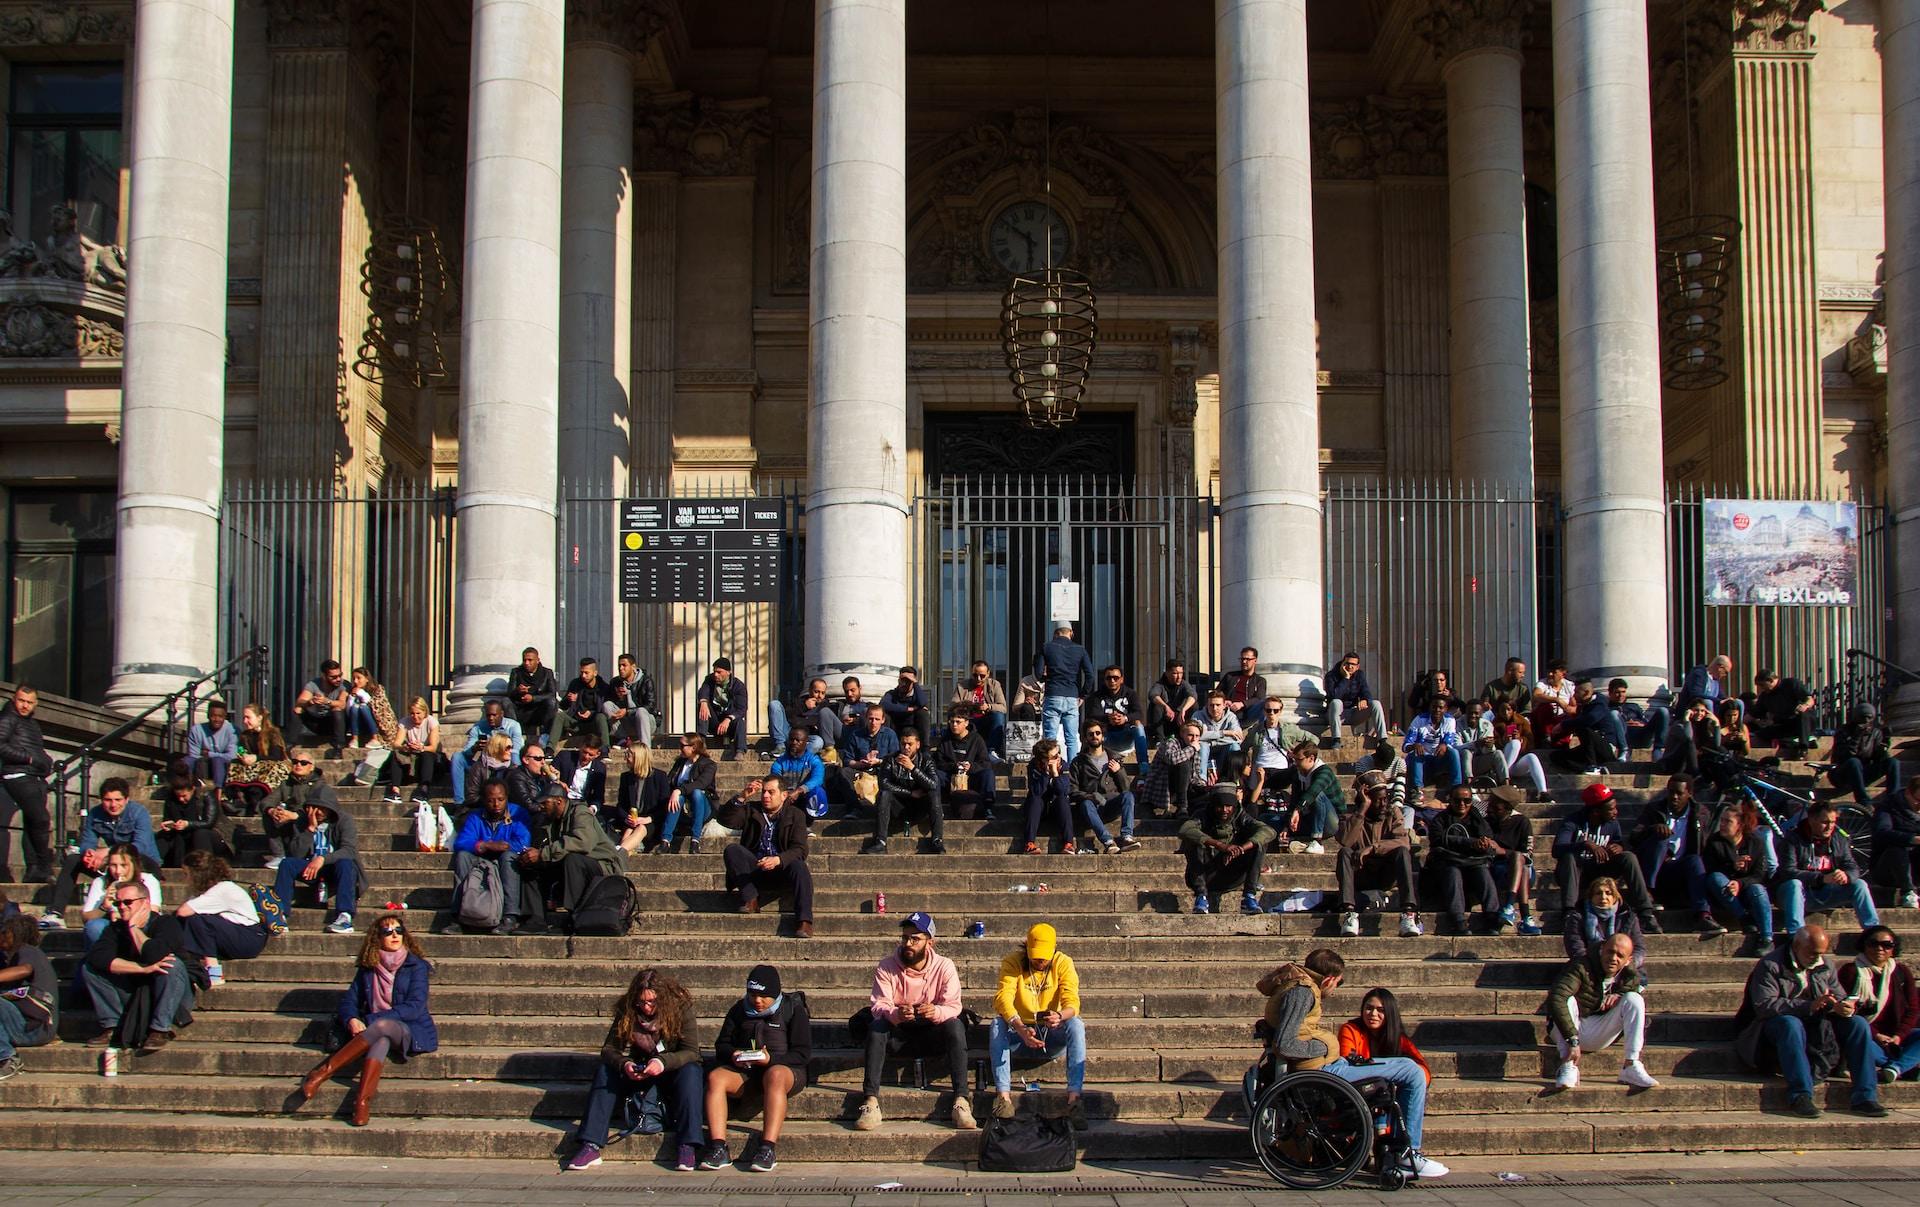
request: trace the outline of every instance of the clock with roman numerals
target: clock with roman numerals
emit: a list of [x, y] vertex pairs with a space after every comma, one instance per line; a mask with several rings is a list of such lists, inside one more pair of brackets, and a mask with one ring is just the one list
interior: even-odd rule
[[1011, 273], [1020, 274], [1060, 265], [1068, 261], [1071, 244], [1071, 231], [1064, 217], [1041, 201], [1021, 201], [1008, 206], [995, 216], [988, 228], [988, 242], [991, 253], [998, 264]]

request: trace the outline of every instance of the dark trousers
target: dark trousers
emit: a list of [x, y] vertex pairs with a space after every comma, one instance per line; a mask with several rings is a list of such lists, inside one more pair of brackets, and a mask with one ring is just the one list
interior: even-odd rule
[[1410, 847], [1404, 846], [1386, 854], [1361, 856], [1356, 847], [1340, 847], [1337, 855], [1336, 866], [1341, 910], [1348, 912], [1357, 910], [1358, 888], [1388, 885], [1398, 888], [1403, 909], [1417, 909], [1414, 864]]
[[573, 852], [558, 860], [518, 864], [521, 885], [519, 914], [534, 930], [545, 926], [548, 900], [557, 888], [559, 894], [557, 905], [571, 915], [580, 905], [594, 884], [607, 874], [600, 864], [585, 854]]
[[330, 864], [324, 864], [311, 882], [302, 881], [301, 876], [307, 861], [286, 856], [278, 867], [275, 891], [282, 903], [291, 909], [298, 886], [307, 882], [314, 885], [323, 905], [327, 888], [333, 887], [337, 900], [337, 911], [352, 917], [356, 912], [362, 871], [357, 861], [351, 858], [341, 858]]
[[408, 754], [397, 750], [382, 767], [378, 783], [398, 788], [406, 781], [403, 769], [412, 764], [408, 771], [415, 789], [413, 796], [417, 799], [425, 799], [427, 786], [438, 777], [440, 756], [437, 752], [431, 750]]
[[212, 827], [195, 827], [182, 830], [156, 831], [154, 839], [161, 856], [162, 867], [182, 868], [186, 855], [194, 851], [214, 852], [219, 844], [218, 832]]
[[[710, 711], [708, 719], [700, 723], [698, 728], [702, 735], [713, 740], [715, 747], [719, 746], [723, 740], [737, 753], [744, 752], [747, 744], [747, 723], [745, 717], [733, 714]], [[731, 718], [729, 733], [723, 736], [719, 732], [718, 727], [721, 721]]]
[[32, 883], [44, 880], [52, 870], [51, 821], [47, 806], [47, 789], [44, 781], [29, 773], [15, 778], [0, 780], [0, 874], [10, 866], [11, 848], [11, 825], [15, 814], [20, 815], [25, 865], [24, 881]]
[[1230, 858], [1212, 848], [1198, 847], [1186, 851], [1185, 882], [1190, 890], [1198, 895], [1216, 896], [1224, 889], [1230, 889], [1237, 883], [1241, 893], [1258, 895], [1261, 890], [1260, 870], [1264, 852], [1258, 849]]
[[884, 1064], [888, 1056], [944, 1054], [954, 1092], [958, 1097], [967, 1095], [968, 1064], [965, 1024], [959, 1015], [942, 1023], [914, 1020], [896, 1024], [875, 1015], [868, 1030], [862, 1095], [877, 1098]]
[[753, 903], [763, 893], [791, 896], [797, 921], [809, 922], [813, 920], [813, 887], [810, 870], [803, 859], [769, 870], [756, 867], [758, 855], [744, 844], [732, 843], [725, 848], [723, 854], [727, 890], [737, 893], [742, 904]]
[[[1043, 817], [1046, 812], [1045, 795], [1036, 791], [1030, 791], [1025, 804], [1026, 840], [1030, 844], [1037, 840]], [[1063, 841], [1072, 841], [1076, 832], [1071, 817], [1071, 802], [1067, 796], [1059, 795], [1053, 801], [1053, 812]]]
[[613, 1113], [628, 1099], [652, 1092], [665, 1096], [669, 1126], [682, 1144], [704, 1144], [704, 1071], [701, 1062], [695, 1060], [657, 1078], [633, 1080], [601, 1063], [598, 1067], [590, 1089], [586, 1109], [576, 1137], [580, 1143], [602, 1148], [607, 1145]]
[[458, 851], [453, 854], [451, 862], [455, 894], [453, 906], [457, 918], [461, 906], [460, 892], [469, 871], [478, 862], [489, 861], [494, 865], [499, 884], [503, 906], [503, 921], [507, 918], [517, 916], [522, 897], [522, 866], [508, 851], [490, 855], [467, 851]]
[[1427, 893], [1442, 911], [1457, 919], [1466, 916], [1473, 900], [1477, 899], [1484, 913], [1495, 913], [1498, 909], [1498, 895], [1490, 869], [1487, 865], [1467, 865], [1436, 859], [1429, 859], [1424, 874]]
[[1869, 804], [1867, 787], [1878, 781], [1885, 779], [1885, 795], [1890, 797], [1900, 794], [1903, 782], [1900, 764], [1884, 754], [1870, 760], [1851, 758], [1843, 761], [1833, 767], [1828, 775], [1829, 781], [1836, 789], [1852, 792], [1855, 802], [1862, 805]]
[[1652, 912], [1652, 902], [1639, 861], [1632, 852], [1628, 851], [1615, 858], [1602, 862], [1584, 863], [1573, 855], [1557, 860], [1555, 874], [1562, 896], [1562, 908], [1577, 907], [1582, 897], [1585, 884], [1598, 877], [1612, 877], [1620, 883], [1626, 907], [1643, 916]]
[[194, 761], [192, 772], [198, 778], [212, 782], [217, 787], [224, 787], [228, 768], [232, 760], [226, 756], [205, 756]]
[[526, 741], [537, 741], [547, 734], [557, 715], [557, 703], [550, 699], [523, 704], [514, 701], [509, 704], [512, 713], [519, 724]]
[[1683, 897], [1689, 909], [1697, 913], [1709, 912], [1706, 890], [1706, 872], [1702, 859], [1693, 853], [1674, 858], [1666, 838], [1650, 838], [1635, 849], [1634, 856], [1643, 876], [1650, 897], [1664, 888], [1669, 898]]
[[[977, 800], [980, 804], [979, 817], [990, 817], [997, 794], [997, 783], [994, 766], [990, 760], [982, 764], [970, 767], [968, 773], [968, 788], [957, 793], [951, 789], [951, 776], [942, 774], [943, 803], [950, 802], [956, 804]], [[957, 816], [967, 816], [964, 812]]]
[[1914, 891], [1916, 883], [1915, 870], [1916, 864], [1920, 864], [1920, 847], [1885, 848], [1873, 857], [1871, 868], [1871, 882], [1883, 885], [1903, 894]]
[[[59, 913], [72, 904], [78, 887], [90, 881], [98, 874], [104, 873], [104, 862], [99, 873], [87, 870], [80, 855], [76, 854], [68, 858], [51, 885], [48, 912]], [[157, 875], [161, 870], [161, 865], [148, 859], [143, 853], [138, 856], [143, 871]]]
[[182, 949], [187, 954], [197, 956], [213, 956], [220, 959], [250, 959], [258, 956], [268, 943], [269, 933], [266, 923], [245, 925], [219, 915], [196, 914], [180, 920], [183, 934]]
[[1748, 716], [1749, 732], [1754, 742], [1759, 743], [1764, 742], [1776, 745], [1795, 744], [1810, 746], [1813, 742], [1813, 727], [1817, 711], [1811, 709], [1794, 713], [1783, 720], [1773, 721], [1752, 714]]
[[940, 793], [936, 790], [917, 793], [907, 793], [884, 787], [877, 796], [874, 838], [884, 843], [897, 818], [903, 828], [908, 827], [925, 815], [931, 838], [938, 843], [944, 841], [944, 811]]
[[316, 708], [304, 708], [299, 711], [303, 726], [315, 741], [325, 741], [332, 749], [346, 746], [348, 738], [348, 717], [346, 709], [336, 710], [325, 706]]

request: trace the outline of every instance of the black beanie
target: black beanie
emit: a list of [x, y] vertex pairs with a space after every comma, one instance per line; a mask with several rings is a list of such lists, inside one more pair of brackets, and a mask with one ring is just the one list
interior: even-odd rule
[[780, 976], [777, 968], [763, 964], [755, 967], [748, 976], [746, 987], [749, 994], [778, 997], [782, 994]]

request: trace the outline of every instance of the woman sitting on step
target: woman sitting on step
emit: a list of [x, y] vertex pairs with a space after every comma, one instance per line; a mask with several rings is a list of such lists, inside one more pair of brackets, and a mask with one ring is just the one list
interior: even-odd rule
[[1339, 1056], [1350, 1061], [1363, 1061], [1386, 1057], [1402, 1057], [1413, 1061], [1425, 1072], [1429, 1086], [1432, 1080], [1431, 1069], [1405, 1030], [1394, 993], [1387, 988], [1377, 987], [1369, 990], [1362, 1000], [1359, 1016], [1343, 1024], [1338, 1034]]
[[705, 1071], [701, 1062], [697, 1020], [689, 992], [670, 974], [651, 968], [639, 971], [616, 1004], [577, 1135], [579, 1148], [564, 1168], [572, 1172], [600, 1165], [617, 1110], [624, 1116], [620, 1134], [658, 1135], [671, 1123], [678, 1143], [674, 1169], [692, 1172], [704, 1140]]
[[356, 975], [338, 1003], [337, 1030], [346, 1032], [345, 1043], [308, 1073], [299, 1087], [302, 1102], [310, 1099], [328, 1079], [365, 1058], [360, 1080], [351, 1101], [351, 1121], [354, 1126], [365, 1126], [388, 1056], [399, 1062], [437, 1050], [437, 1029], [429, 1011], [429, 984], [431, 967], [401, 914], [383, 912], [369, 928], [359, 956]]
[[154, 874], [144, 871], [137, 850], [129, 844], [118, 844], [109, 849], [102, 873], [91, 882], [83, 899], [82, 911], [85, 945], [89, 949], [115, 922], [115, 911], [111, 898], [114, 885], [139, 879], [145, 886], [154, 910], [160, 909], [162, 897], [160, 881]]
[[211, 981], [216, 984], [222, 979], [222, 959], [250, 959], [259, 956], [270, 936], [270, 926], [262, 920], [249, 892], [233, 880], [233, 870], [226, 860], [202, 850], [189, 853], [184, 864], [189, 879], [188, 898], [175, 912], [181, 921], [184, 953], [203, 960]]

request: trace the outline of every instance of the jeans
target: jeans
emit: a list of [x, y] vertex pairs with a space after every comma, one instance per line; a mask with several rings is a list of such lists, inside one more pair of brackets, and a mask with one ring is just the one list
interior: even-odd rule
[[232, 760], [229, 756], [208, 755], [194, 760], [193, 772], [197, 777], [209, 780], [217, 787], [224, 787], [229, 766]]
[[210, 956], [220, 959], [249, 959], [257, 957], [264, 949], [270, 936], [265, 922], [249, 925], [236, 922], [223, 914], [196, 914], [180, 919], [182, 934], [181, 950], [190, 956]]
[[[1046, 1057], [1049, 1061], [1057, 1058], [1064, 1050], [1066, 1057], [1067, 1087], [1070, 1093], [1078, 1093], [1083, 1089], [1086, 1067], [1086, 1049], [1084, 1024], [1080, 1016], [1076, 1015], [1063, 1021], [1059, 1026], [1045, 1029], [1042, 1033]], [[989, 1052], [995, 1090], [1002, 1093], [1010, 1092], [1012, 1056], [1016, 1048], [1031, 1053], [1037, 1050], [1028, 1048], [1003, 1018], [995, 1018], [990, 1035]]]
[[791, 726], [783, 703], [777, 699], [770, 699], [767, 705], [768, 730], [774, 751], [778, 754], [786, 752], [788, 738], [791, 731]]
[[451, 858], [455, 892], [453, 908], [457, 918], [460, 907], [459, 893], [469, 871], [480, 861], [490, 861], [496, 869], [503, 902], [503, 919], [517, 916], [521, 894], [521, 869], [510, 852], [504, 852], [494, 855], [484, 855], [468, 851], [456, 851]]
[[1623, 755], [1632, 748], [1649, 747], [1657, 758], [1665, 749], [1664, 737], [1670, 725], [1670, 712], [1662, 705], [1650, 705], [1645, 710], [1645, 724], [1636, 729], [1629, 727], [1624, 716], [1619, 711], [1609, 711], [1609, 731], [1615, 748]]
[[1898, 796], [1902, 787], [1902, 772], [1899, 762], [1884, 755], [1870, 761], [1857, 758], [1847, 759], [1833, 767], [1828, 775], [1829, 782], [1838, 790], [1851, 791], [1856, 803], [1866, 806], [1869, 802], [1867, 786], [1885, 778], [1885, 795], [1889, 797]]
[[1223, 891], [1237, 882], [1241, 893], [1257, 896], [1262, 892], [1261, 871], [1264, 853], [1257, 849], [1229, 859], [1218, 850], [1202, 846], [1186, 850], [1184, 880], [1189, 889], [1197, 895], [1222, 896]]
[[[1384, 737], [1384, 720], [1382, 711], [1377, 701], [1369, 701], [1354, 729], [1363, 736]], [[1337, 742], [1342, 738], [1342, 725], [1346, 710], [1344, 702], [1337, 698], [1329, 698], [1327, 702], [1328, 734], [1330, 739]]]
[[[1767, 1046], [1762, 1049], [1763, 1055], [1770, 1049], [1775, 1064], [1786, 1080], [1791, 1095], [1810, 1095], [1815, 1091], [1807, 1052], [1806, 1022], [1793, 1015], [1782, 1015], [1764, 1020], [1762, 1034]], [[1869, 1021], [1855, 1014], [1847, 1019], [1830, 1018], [1839, 1038], [1852, 1086], [1851, 1102], [1857, 1104], [1877, 1100], [1876, 1072], [1879, 1048], [1873, 1039]]]
[[988, 711], [975, 719], [975, 724], [992, 753], [1004, 757], [1005, 751], [1006, 713]]
[[1748, 923], [1752, 924], [1763, 941], [1771, 942], [1773, 933], [1773, 901], [1764, 882], [1759, 877], [1750, 877], [1742, 881], [1737, 895], [1729, 893], [1730, 878], [1716, 871], [1707, 873], [1707, 880], [1711, 890], [1710, 900], [1715, 904], [1730, 905]]
[[[97, 1022], [103, 1031], [117, 1029], [135, 991], [145, 985], [156, 994], [150, 1021], [150, 1030], [172, 1032], [177, 1013], [191, 993], [191, 977], [186, 961], [176, 956], [170, 972], [150, 974], [102, 974], [89, 965], [81, 965], [80, 981], [91, 997]], [[144, 1037], [120, 1037], [135, 1040]]]
[[1403, 846], [1387, 853], [1362, 856], [1358, 847], [1341, 846], [1338, 851], [1336, 862], [1336, 876], [1339, 889], [1339, 903], [1343, 913], [1357, 910], [1358, 890], [1363, 881], [1369, 885], [1389, 883], [1398, 888], [1402, 911], [1410, 911], [1417, 908], [1414, 865], [1411, 848]]
[[1451, 748], [1434, 753], [1407, 758], [1411, 787], [1417, 794], [1424, 786], [1424, 779], [1429, 769], [1439, 771], [1440, 777], [1436, 782], [1436, 788], [1445, 788], [1461, 781], [1462, 775], [1459, 751]]
[[896, 1024], [875, 1014], [867, 1036], [862, 1095], [877, 1098], [885, 1061], [889, 1055], [910, 1053], [916, 1056], [936, 1052], [945, 1058], [954, 1093], [961, 1098], [967, 1097], [967, 1049], [965, 1025], [959, 1015], [942, 1023], [915, 1020]]
[[[15, 1056], [17, 1048], [39, 1046], [49, 1043], [54, 1038], [55, 1028], [50, 1024], [34, 1028], [28, 1026], [22, 1013], [12, 1000], [0, 997], [0, 1063]], [[1920, 1045], [1916, 1045], [1916, 1053], [1920, 1053]]]
[[707, 794], [701, 790], [681, 790], [681, 809], [664, 812], [659, 839], [661, 845], [673, 842], [681, 819], [691, 813], [691, 837], [697, 841], [711, 815], [711, 805]]
[[326, 743], [332, 748], [341, 748], [347, 744], [348, 728], [348, 710], [337, 710], [323, 705], [300, 710], [299, 714], [303, 725], [314, 741]]
[[575, 733], [592, 733], [599, 739], [602, 750], [611, 746], [610, 719], [604, 711], [597, 710], [584, 717], [578, 717], [566, 712], [561, 713], [555, 718], [550, 749]]
[[1384, 1080], [1396, 1086], [1396, 1099], [1403, 1114], [1409, 1145], [1418, 1152], [1422, 1145], [1424, 1115], [1428, 1089], [1425, 1070], [1412, 1060], [1404, 1057], [1374, 1058], [1373, 1063], [1363, 1066], [1352, 1065], [1342, 1057], [1322, 1067], [1325, 1071], [1352, 1083], [1376, 1079]]
[[601, 1062], [598, 1066], [589, 1093], [586, 1109], [577, 1134], [580, 1143], [603, 1149], [608, 1144], [610, 1125], [615, 1109], [628, 1099], [651, 1092], [666, 1095], [669, 1126], [682, 1144], [704, 1144], [704, 1071], [700, 1061], [695, 1060], [656, 1078], [635, 1080]]
[[1043, 737], [1060, 742], [1065, 760], [1070, 762], [1080, 749], [1079, 731], [1080, 719], [1076, 700], [1072, 697], [1048, 695], [1044, 698], [1042, 710]]
[[351, 735], [363, 739], [370, 739], [376, 735], [377, 727], [370, 706], [361, 704], [350, 704], [345, 711], [347, 729]]
[[1103, 808], [1117, 804], [1121, 839], [1131, 838], [1134, 833], [1136, 801], [1132, 791], [1124, 791], [1114, 796], [1105, 798], [1089, 797], [1081, 802], [1082, 810], [1097, 842], [1103, 847], [1113, 841], [1102, 819]]
[[1851, 907], [1862, 929], [1880, 923], [1868, 884], [1860, 878], [1850, 878], [1846, 885], [1821, 884], [1811, 889], [1798, 879], [1789, 879], [1779, 886], [1777, 892], [1785, 931], [1790, 934], [1804, 927], [1806, 911], [1810, 908], [1817, 910]]
[[1894, 1069], [1897, 1077], [1904, 1077], [1916, 1068], [1920, 1068], [1920, 1031], [1914, 1031], [1901, 1038], [1900, 1043], [1892, 1052], [1882, 1052], [1881, 1063]]
[[1135, 723], [1109, 729], [1104, 739], [1104, 746], [1117, 757], [1118, 752], [1124, 750], [1125, 744], [1131, 743], [1136, 756], [1138, 766], [1143, 768], [1148, 764], [1150, 746], [1148, 737], [1142, 725]]
[[1331, 839], [1338, 829], [1339, 819], [1337, 808], [1333, 802], [1322, 796], [1314, 803], [1310, 812], [1302, 812], [1299, 830], [1316, 839]]
[[1684, 881], [1684, 889], [1689, 909], [1696, 913], [1708, 912], [1704, 864], [1697, 855], [1689, 854], [1675, 857], [1666, 838], [1651, 838], [1634, 851], [1650, 894], [1658, 893], [1661, 874], [1671, 868], [1677, 870]]
[[[311, 883], [321, 892], [323, 905], [325, 889], [331, 886], [337, 899], [337, 911], [352, 917], [356, 912], [361, 870], [357, 860], [346, 858], [322, 866]], [[286, 856], [280, 864], [277, 873], [275, 891], [281, 902], [290, 909], [307, 861]]]

